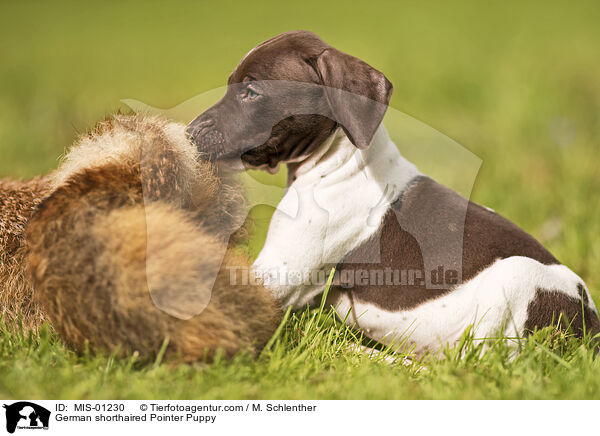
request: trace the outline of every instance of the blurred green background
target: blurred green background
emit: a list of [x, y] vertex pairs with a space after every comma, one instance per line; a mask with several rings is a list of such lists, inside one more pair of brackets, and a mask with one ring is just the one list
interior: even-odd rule
[[[413, 138], [407, 146], [418, 151], [435, 128], [483, 160], [471, 198], [499, 211], [537, 237], [560, 259], [585, 278], [596, 302], [600, 304], [600, 9], [595, 1], [475, 2], [354, 2], [306, 0], [302, 2], [211, 2], [105, 1], [90, 5], [83, 2], [0, 1], [0, 176], [24, 178], [50, 171], [76, 136], [113, 111], [124, 108], [121, 99], [134, 99], [165, 110], [222, 85], [241, 57], [258, 43], [286, 30], [312, 29], [332, 45], [367, 61], [386, 74], [395, 87], [391, 105], [401, 120], [403, 112], [433, 127], [427, 132], [411, 122], [394, 124], [397, 134]], [[600, 398], [600, 360], [574, 342], [569, 352], [551, 353], [552, 342], [529, 341], [526, 349], [514, 362], [503, 348], [481, 359], [477, 349], [462, 359], [451, 353], [442, 362], [428, 364], [426, 371], [382, 364], [337, 350], [346, 330], [321, 327], [306, 311], [288, 323], [289, 338], [258, 363], [244, 358], [207, 367], [155, 365], [132, 370], [131, 361], [76, 356], [46, 331], [36, 338], [0, 333], [0, 398], [9, 398], [402, 398]], [[269, 209], [254, 211], [262, 228], [267, 224]], [[450, 172], [464, 172], [449, 165]]]
[[525, 2], [328, 2], [307, 0], [299, 3], [270, 1], [253, 4], [225, 1], [163, 2], [104, 1], [93, 5], [82, 2], [1, 2], [0, 11], [0, 176], [27, 177], [49, 171], [73, 139], [107, 114], [123, 107], [119, 100], [129, 98], [167, 109], [203, 92], [222, 86], [239, 59], [256, 44], [283, 31], [302, 29], [313, 30], [333, 46], [361, 58], [384, 72], [395, 86], [391, 106], [429, 124], [484, 160], [474, 190], [472, 199], [493, 208], [513, 220], [544, 242], [561, 259], [586, 279], [597, 299], [600, 295], [600, 164], [597, 157], [600, 150], [600, 9], [595, 1], [569, 2], [550, 1]]

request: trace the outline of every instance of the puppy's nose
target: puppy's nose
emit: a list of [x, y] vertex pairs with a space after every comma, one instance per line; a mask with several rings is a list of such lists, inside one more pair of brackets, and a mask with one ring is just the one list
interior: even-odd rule
[[205, 120], [195, 120], [190, 123], [186, 129], [186, 135], [188, 139], [192, 142], [196, 143], [198, 138], [204, 129], [214, 126], [214, 120], [210, 119]]
[[222, 132], [216, 127], [216, 123], [212, 118], [204, 119], [199, 118], [190, 123], [185, 132], [187, 137], [197, 148], [203, 159], [215, 160], [225, 154], [225, 138]]

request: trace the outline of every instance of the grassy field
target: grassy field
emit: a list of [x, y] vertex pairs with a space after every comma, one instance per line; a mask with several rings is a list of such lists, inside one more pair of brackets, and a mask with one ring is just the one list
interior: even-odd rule
[[[483, 160], [471, 198], [502, 213], [542, 241], [559, 259], [584, 277], [596, 302], [600, 302], [600, 130], [600, 10], [592, 0], [573, 3], [554, 1], [480, 3], [463, 1], [420, 4], [412, 2], [368, 2], [355, 6], [339, 1], [325, 3], [308, 0], [300, 3], [266, 2], [250, 6], [231, 2], [103, 2], [93, 7], [80, 2], [17, 2], [0, 4], [0, 176], [24, 178], [50, 171], [71, 141], [105, 115], [123, 107], [121, 99], [135, 99], [156, 107], [169, 108], [202, 93], [223, 85], [231, 69], [252, 46], [280, 32], [295, 29], [311, 29], [336, 47], [362, 58], [386, 73], [395, 88], [392, 107], [428, 124]], [[36, 336], [22, 335], [14, 325], [0, 328], [0, 398], [397, 398], [600, 398], [600, 358], [594, 357], [586, 341], [569, 340], [550, 329], [527, 340], [519, 357], [511, 359], [509, 349], [500, 341], [483, 357], [466, 335], [461, 350], [446, 350], [446, 359], [417, 362], [411, 366], [370, 359], [345, 350], [353, 335], [326, 310], [292, 314], [270, 346], [257, 361], [242, 355], [230, 362], [177, 367], [158, 361], [150, 364], [104, 356], [76, 356], [47, 329]], [[270, 212], [264, 208], [254, 213], [265, 222]], [[280, 183], [280, 176], [266, 183]]]

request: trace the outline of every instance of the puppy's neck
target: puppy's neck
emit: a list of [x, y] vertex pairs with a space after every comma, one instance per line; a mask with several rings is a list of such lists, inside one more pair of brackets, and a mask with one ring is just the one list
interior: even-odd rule
[[304, 185], [308, 183], [318, 181], [322, 175], [331, 174], [349, 161], [356, 153], [357, 149], [353, 147], [349, 140], [341, 128], [337, 128], [313, 153], [302, 161], [288, 164], [288, 186], [294, 183]]
[[335, 132], [307, 159], [292, 165], [287, 190], [271, 220], [265, 244], [254, 265], [254, 269], [264, 278], [264, 283], [283, 303], [300, 307], [323, 291], [323, 283], [296, 283], [286, 279], [288, 275], [304, 277], [315, 272], [324, 273], [377, 232], [390, 206], [420, 173], [414, 165], [403, 158], [382, 125], [367, 150], [358, 150], [340, 129]]
[[369, 148], [365, 150], [360, 150], [353, 145], [341, 128], [336, 129], [333, 134], [328, 137], [319, 148], [303, 161], [296, 163], [288, 164], [288, 187], [300, 188], [315, 187], [322, 187], [336, 183], [344, 182], [349, 179], [361, 177], [379, 185], [390, 193], [389, 200], [395, 200], [410, 181], [420, 174], [416, 166], [403, 157], [382, 124], [377, 130]]

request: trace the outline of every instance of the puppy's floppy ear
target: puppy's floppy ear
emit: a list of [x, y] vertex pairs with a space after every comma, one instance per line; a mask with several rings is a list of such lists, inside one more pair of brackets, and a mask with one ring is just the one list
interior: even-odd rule
[[357, 58], [341, 52], [333, 48], [326, 48], [313, 62], [313, 66], [321, 77], [322, 83], [326, 88], [325, 92], [329, 106], [335, 119], [339, 123], [350, 140], [356, 147], [363, 149], [368, 147], [387, 109], [393, 90], [393, 86], [382, 73]]

